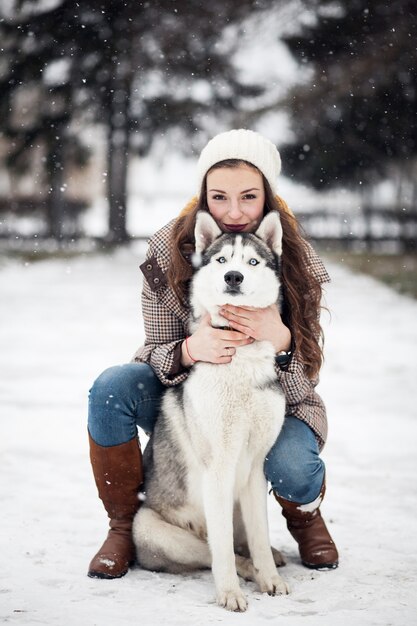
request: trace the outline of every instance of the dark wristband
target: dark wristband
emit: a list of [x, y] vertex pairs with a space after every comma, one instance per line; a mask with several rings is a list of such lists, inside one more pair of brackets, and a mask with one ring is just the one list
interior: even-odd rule
[[285, 350], [278, 352], [275, 357], [275, 361], [278, 366], [283, 369], [287, 367], [291, 359], [292, 353], [292, 351], [283, 351]]

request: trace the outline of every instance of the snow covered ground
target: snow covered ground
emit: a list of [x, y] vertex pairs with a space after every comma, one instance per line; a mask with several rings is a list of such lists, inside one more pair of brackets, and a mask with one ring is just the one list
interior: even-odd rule
[[272, 624], [291, 626], [399, 626], [417, 624], [417, 497], [417, 431], [416, 396], [417, 302], [397, 294], [367, 277], [354, 275], [341, 266], [328, 266], [333, 280], [326, 293], [332, 317], [324, 316], [327, 357], [319, 389], [326, 400], [330, 419], [330, 438], [323, 454], [328, 474], [328, 493], [322, 509], [342, 556], [337, 571], [317, 573], [300, 566], [296, 549], [273, 498], [269, 498], [271, 542], [285, 553], [289, 562], [281, 572], [293, 590], [289, 596], [272, 598], [258, 594], [253, 584], [242, 583], [250, 603], [246, 614], [230, 614], [214, 604], [213, 582], [209, 571], [186, 577], [156, 574], [136, 569], [118, 581], [91, 580], [86, 575], [87, 564], [106, 534], [106, 517], [97, 496], [88, 461], [86, 429], [86, 402], [89, 385], [104, 367], [129, 360], [143, 335], [139, 309], [140, 275], [138, 268], [144, 252], [144, 244], [110, 255], [95, 255], [27, 264], [13, 261], [0, 266], [0, 505], [1, 509], [0, 622], [30, 626], [37, 624], [59, 626], [187, 625], [220, 623], [249, 625]]

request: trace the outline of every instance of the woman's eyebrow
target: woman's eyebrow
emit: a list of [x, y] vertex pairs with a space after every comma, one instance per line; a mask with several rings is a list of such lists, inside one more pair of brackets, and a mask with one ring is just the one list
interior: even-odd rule
[[[249, 188], [251, 189], [244, 190], [239, 193], [247, 193], [251, 191], [259, 191], [259, 188]], [[226, 192], [222, 190], [216, 189], [209, 189], [209, 192], [216, 192], [225, 194]]]

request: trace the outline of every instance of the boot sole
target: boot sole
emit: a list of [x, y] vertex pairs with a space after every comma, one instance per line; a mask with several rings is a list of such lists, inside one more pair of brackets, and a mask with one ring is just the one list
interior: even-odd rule
[[128, 570], [125, 571], [117, 575], [112, 575], [105, 573], [100, 572], [90, 571], [87, 573], [88, 577], [98, 579], [104, 579], [109, 580], [121, 578], [127, 574]]
[[325, 564], [312, 564], [302, 561], [302, 563], [305, 567], [319, 571], [324, 571], [337, 569], [339, 564], [338, 562], [331, 563]]
[[117, 575], [112, 575], [108, 573], [96, 571], [92, 570], [88, 571], [87, 576], [91, 578], [104, 579], [108, 580], [121, 578], [122, 577], [126, 575], [131, 567], [132, 567], [136, 564], [136, 560], [134, 559], [129, 562], [129, 565], [127, 569], [121, 573]]

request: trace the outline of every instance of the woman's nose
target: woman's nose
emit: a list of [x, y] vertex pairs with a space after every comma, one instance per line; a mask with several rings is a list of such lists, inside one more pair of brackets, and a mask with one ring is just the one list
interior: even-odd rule
[[234, 199], [232, 198], [230, 202], [229, 213], [230, 217], [234, 219], [238, 219], [242, 214], [242, 212], [240, 208], [240, 204], [238, 199]]

